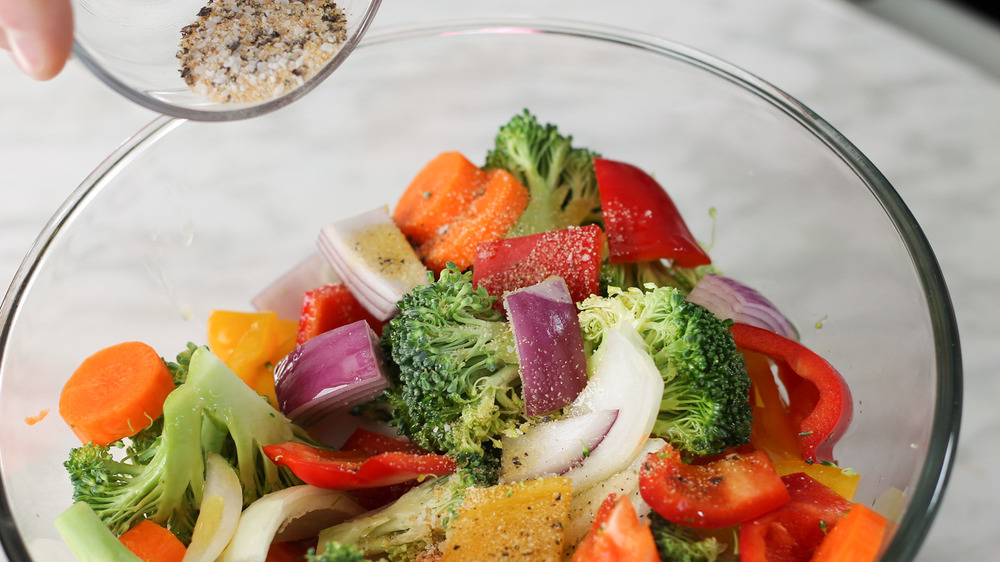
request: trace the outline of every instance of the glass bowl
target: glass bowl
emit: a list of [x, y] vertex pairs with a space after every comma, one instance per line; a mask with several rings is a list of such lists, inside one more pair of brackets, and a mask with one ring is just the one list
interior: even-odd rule
[[[313, 89], [343, 63], [363, 37], [382, 0], [335, 0], [347, 24], [339, 51], [322, 56], [324, 63], [311, 74], [300, 77], [280, 73], [276, 76], [294, 79], [296, 85], [290, 88], [269, 88], [264, 92], [240, 82], [250, 93], [238, 102], [220, 101], [202, 91], [196, 93], [183, 78], [178, 58], [183, 28], [199, 20], [199, 13], [210, 0], [73, 0], [74, 18], [74, 55], [93, 73], [114, 90], [133, 101], [162, 114], [181, 118], [212, 121], [233, 120], [259, 116], [289, 104]], [[270, 30], [282, 29], [285, 38], [294, 36], [272, 17]], [[252, 52], [260, 53], [269, 47], [255, 41]], [[286, 64], [280, 56], [265, 59], [276, 65]], [[211, 61], [196, 64], [204, 68], [214, 67]], [[216, 5], [224, 5], [225, 0], [211, 0]], [[298, 68], [316, 64], [303, 57], [307, 64]], [[315, 0], [311, 5], [325, 5], [319, 0]], [[299, 49], [296, 54], [311, 50]], [[204, 26], [215, 26], [213, 21]]]
[[[837, 459], [862, 475], [858, 497], [899, 522], [883, 549], [885, 560], [909, 560], [915, 555], [935, 515], [955, 450], [960, 415], [961, 369], [956, 323], [942, 274], [925, 237], [899, 196], [870, 162], [838, 132], [797, 101], [754, 76], [708, 56], [661, 39], [570, 24], [514, 19], [413, 24], [370, 35], [336, 76], [298, 103], [258, 119], [211, 124], [159, 117], [103, 162], [52, 218], [23, 263], [2, 305], [0, 378], [0, 462], [2, 466], [2, 540], [11, 560], [66, 560], [69, 556], [51, 522], [70, 502], [70, 485], [61, 465], [76, 438], [55, 412], [62, 383], [85, 356], [102, 347], [125, 340], [143, 340], [170, 358], [189, 341], [204, 342], [206, 317], [212, 309], [250, 310], [250, 299], [262, 288], [315, 251], [317, 232], [325, 223], [395, 201], [418, 169], [440, 151], [457, 150], [481, 164], [498, 126], [526, 108], [574, 137], [575, 143], [654, 172], [673, 197], [697, 237], [713, 241], [713, 262], [728, 274], [764, 292], [796, 323], [806, 344], [838, 368], [852, 387], [856, 420], [836, 448]], [[25, 421], [47, 410], [49, 416], [31, 426]]]

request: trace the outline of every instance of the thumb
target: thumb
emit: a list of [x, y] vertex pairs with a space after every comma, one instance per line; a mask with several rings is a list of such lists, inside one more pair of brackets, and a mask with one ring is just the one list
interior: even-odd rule
[[20, 68], [31, 77], [40, 80], [47, 80], [58, 74], [63, 68], [71, 53], [73, 40], [73, 26], [72, 9], [69, 0], [0, 0], [0, 47], [10, 50], [13, 58]]

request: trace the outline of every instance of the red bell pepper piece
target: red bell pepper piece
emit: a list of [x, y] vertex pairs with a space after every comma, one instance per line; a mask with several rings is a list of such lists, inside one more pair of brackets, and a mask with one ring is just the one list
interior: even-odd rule
[[851, 507], [851, 503], [804, 473], [797, 473], [782, 477], [792, 501], [751, 521], [741, 524], [739, 532], [739, 550], [741, 562], [808, 562], [828, 531], [834, 528], [841, 516]]
[[450, 474], [457, 469], [454, 460], [447, 456], [427, 453], [415, 453], [393, 451], [374, 454], [360, 450], [326, 450], [295, 442], [287, 442], [262, 447], [264, 452], [276, 464], [288, 467], [295, 475], [308, 484], [328, 489], [349, 490], [390, 486], [425, 476]]
[[652, 509], [669, 521], [692, 527], [705, 529], [727, 527], [753, 519], [778, 507], [789, 501], [789, 494], [765, 453], [761, 451], [733, 454], [703, 465], [694, 465], [683, 462], [679, 453], [672, 446], [668, 445], [658, 452], [649, 454], [639, 471], [639, 488], [642, 497]]
[[473, 267], [473, 282], [476, 287], [484, 287], [489, 294], [498, 297], [496, 308], [502, 310], [499, 299], [504, 293], [533, 285], [555, 275], [564, 279], [574, 302], [579, 302], [599, 291], [599, 276], [603, 253], [603, 232], [598, 225], [587, 225], [492, 241], [479, 244]]
[[824, 359], [798, 342], [764, 329], [736, 322], [731, 330], [738, 347], [765, 354], [777, 361], [784, 362], [796, 377], [786, 376], [784, 380], [789, 394], [790, 407], [793, 411], [808, 408], [808, 413], [800, 414], [799, 435], [801, 439], [803, 458], [809, 460], [828, 461], [833, 460], [833, 446], [847, 428], [853, 416], [852, 398], [848, 386], [837, 370]]
[[366, 320], [376, 335], [381, 336], [381, 331], [384, 323], [373, 316], [357, 301], [346, 285], [340, 283], [324, 286], [308, 291], [304, 294], [296, 343], [300, 345], [313, 337], [336, 328], [361, 320]]
[[599, 158], [594, 158], [595, 174], [599, 190], [611, 262], [616, 263], [627, 263], [667, 259], [682, 267], [692, 267], [710, 264], [711, 259], [694, 238], [673, 201], [661, 185], [647, 173], [630, 164]]
[[619, 499], [614, 492], [605, 498], [598, 510], [589, 532], [573, 554], [572, 562], [659, 562], [660, 558], [649, 525], [641, 523], [627, 495]]

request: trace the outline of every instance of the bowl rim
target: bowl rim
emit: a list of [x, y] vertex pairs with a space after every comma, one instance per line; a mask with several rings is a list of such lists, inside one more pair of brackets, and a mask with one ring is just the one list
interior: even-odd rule
[[[200, 121], [234, 121], [260, 116], [281, 108], [301, 98], [328, 78], [349, 56], [361, 43], [369, 28], [381, 4], [381, 0], [368, 0], [369, 4], [362, 15], [356, 32], [347, 39], [329, 62], [303, 84], [280, 96], [261, 102], [235, 107], [231, 109], [205, 110], [170, 103], [146, 93], [130, 85], [117, 74], [101, 64], [92, 51], [78, 37], [74, 37], [72, 53], [75, 57], [93, 74], [115, 92], [136, 103], [160, 114], [185, 119]], [[213, 102], [214, 107], [225, 106]]]
[[[921, 227], [891, 184], [867, 157], [841, 133], [798, 100], [762, 78], [704, 52], [661, 37], [621, 28], [563, 19], [505, 16], [458, 19], [440, 19], [387, 26], [367, 34], [360, 47], [453, 35], [544, 34], [602, 41], [657, 54], [700, 69], [745, 89], [781, 111], [820, 140], [858, 176], [882, 206], [905, 245], [926, 299], [935, 349], [936, 388], [932, 428], [927, 452], [908, 506], [882, 555], [884, 560], [911, 560], [916, 556], [938, 511], [956, 457], [962, 408], [962, 364], [956, 316], [940, 265]], [[186, 119], [162, 115], [154, 119], [108, 156], [74, 191], [52, 216], [32, 245], [18, 269], [0, 307], [0, 370], [4, 362], [4, 350], [20, 303], [27, 292], [45, 254], [60, 230], [129, 162], [163, 136], [184, 123]], [[30, 556], [17, 528], [0, 478], [0, 540], [11, 562], [30, 561]]]

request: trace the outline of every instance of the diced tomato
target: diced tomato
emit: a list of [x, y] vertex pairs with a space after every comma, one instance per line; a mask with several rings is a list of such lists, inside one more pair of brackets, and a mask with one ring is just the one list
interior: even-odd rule
[[679, 266], [690, 267], [710, 264], [711, 260], [695, 239], [673, 201], [661, 185], [647, 173], [631, 164], [600, 158], [594, 158], [595, 173], [600, 194], [611, 263], [627, 263], [668, 259]]
[[659, 562], [660, 558], [649, 526], [640, 521], [628, 497], [624, 496], [620, 499], [614, 494], [610, 494], [601, 504], [589, 532], [573, 554], [572, 562]]
[[781, 478], [789, 493], [791, 500], [778, 508], [740, 526], [739, 537], [740, 562], [808, 562], [826, 534], [853, 504], [806, 474], [798, 473], [785, 476]]
[[484, 287], [489, 294], [498, 297], [497, 309], [501, 309], [499, 299], [506, 292], [533, 285], [553, 275], [563, 277], [574, 302], [578, 302], [598, 292], [600, 268], [603, 257], [603, 232], [598, 225], [580, 226], [518, 237], [497, 240], [479, 244], [473, 268], [473, 281], [476, 287]]
[[374, 332], [380, 336], [384, 322], [380, 321], [370, 314], [355, 298], [346, 285], [340, 283], [324, 286], [308, 291], [304, 295], [296, 343], [300, 345], [313, 337], [336, 328], [361, 320], [366, 320]]
[[658, 452], [649, 454], [640, 471], [640, 492], [644, 500], [658, 513], [669, 521], [696, 528], [718, 528], [741, 524], [789, 502], [789, 494], [766, 454], [760, 451], [732, 454], [703, 465], [686, 464], [672, 446], [668, 445]]

